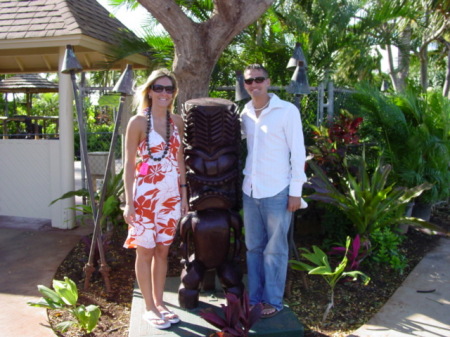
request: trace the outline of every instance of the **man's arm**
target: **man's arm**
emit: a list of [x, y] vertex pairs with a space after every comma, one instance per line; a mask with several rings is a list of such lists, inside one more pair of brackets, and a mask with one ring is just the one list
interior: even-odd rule
[[291, 177], [289, 192], [289, 203], [288, 208], [293, 211], [305, 205], [301, 205], [302, 203], [301, 198], [303, 185], [307, 180], [305, 172], [306, 151], [304, 141], [303, 131], [300, 113], [294, 105], [290, 105], [290, 108], [285, 125], [286, 135], [287, 141], [290, 151]]

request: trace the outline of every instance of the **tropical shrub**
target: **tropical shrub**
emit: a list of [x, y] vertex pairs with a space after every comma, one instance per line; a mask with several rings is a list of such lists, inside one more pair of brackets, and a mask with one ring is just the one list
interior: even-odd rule
[[[122, 209], [120, 208], [121, 202], [121, 197], [124, 191], [123, 180], [123, 168], [120, 172], [108, 179], [102, 211], [102, 216], [100, 220], [100, 223], [104, 228], [108, 222], [112, 224], [114, 228], [119, 227], [124, 224], [122, 213]], [[62, 199], [70, 198], [76, 196], [90, 198], [89, 192], [86, 188], [67, 192], [60, 197], [52, 201], [49, 206]], [[92, 216], [93, 212], [90, 203], [86, 205], [76, 205], [73, 209], [82, 213], [81, 217], [83, 218], [87, 215]], [[98, 203], [100, 199], [100, 192], [95, 192], [95, 202]]]
[[391, 228], [386, 227], [381, 229], [378, 229], [371, 233], [372, 253], [369, 259], [371, 261], [381, 265], [386, 265], [402, 274], [407, 265], [407, 258], [401, 253], [400, 246], [405, 237], [391, 230]]
[[357, 234], [367, 238], [375, 229], [405, 223], [429, 228], [433, 230], [440, 230], [438, 227], [420, 219], [405, 216], [399, 210], [411, 200], [417, 197], [424, 191], [431, 188], [431, 184], [425, 183], [412, 188], [398, 187], [394, 184], [388, 185], [387, 180], [391, 171], [391, 166], [378, 164], [371, 177], [367, 171], [365, 161], [361, 157], [356, 177], [348, 172], [340, 177], [339, 189], [332, 183], [322, 169], [312, 161], [308, 162], [314, 173], [307, 184], [316, 192], [308, 196], [310, 199], [329, 203], [340, 209], [352, 223]]
[[[309, 162], [314, 161], [325, 173], [335, 187], [339, 189], [339, 177], [348, 170], [344, 162], [352, 162], [354, 158], [357, 158], [356, 151], [360, 145], [358, 132], [363, 118], [356, 118], [345, 110], [340, 110], [331, 122], [319, 126], [311, 125], [313, 144], [307, 147], [308, 152], [312, 157]], [[337, 241], [344, 241], [348, 235], [354, 236], [349, 227], [349, 222], [343, 214], [341, 210], [333, 205], [323, 204], [311, 201], [304, 217], [312, 216], [321, 218], [319, 220], [322, 230], [326, 236], [324, 240], [324, 246], [328, 246]], [[309, 186], [305, 184], [305, 193], [309, 194]]]
[[355, 118], [346, 111], [341, 110], [340, 114], [336, 116], [332, 123], [328, 126], [325, 125], [317, 126], [312, 125], [314, 145], [308, 146], [308, 150], [312, 155], [314, 160], [326, 173], [334, 182], [336, 175], [341, 174], [346, 170], [343, 164], [348, 155], [349, 147], [355, 145], [359, 145], [359, 138], [358, 133], [359, 127], [362, 122], [362, 117]]
[[359, 269], [361, 262], [369, 255], [370, 249], [369, 245], [367, 241], [361, 242], [360, 236], [356, 235], [352, 242], [351, 247], [342, 246], [338, 247], [332, 247], [328, 254], [331, 255], [343, 255], [347, 257], [349, 263], [346, 268], [349, 270], [355, 270]]
[[311, 275], [321, 275], [330, 287], [330, 301], [326, 308], [322, 320], [322, 324], [326, 319], [330, 311], [334, 306], [334, 290], [338, 282], [343, 278], [351, 278], [355, 280], [359, 277], [363, 280], [363, 284], [367, 285], [370, 280], [370, 277], [363, 273], [356, 270], [346, 271], [348, 261], [348, 257], [347, 255], [351, 240], [350, 237], [347, 237], [344, 256], [341, 262], [333, 269], [326, 254], [317, 246], [313, 246], [313, 252], [305, 248], [300, 249], [305, 252], [300, 255], [311, 264], [300, 261], [294, 260], [289, 260], [291, 268], [302, 271], [306, 271]]
[[58, 309], [68, 311], [76, 320], [62, 322], [56, 325], [56, 330], [63, 332], [67, 331], [72, 326], [76, 326], [88, 333], [91, 333], [95, 328], [101, 315], [101, 312], [98, 306], [94, 305], [85, 306], [81, 305], [77, 306], [78, 296], [78, 291], [75, 283], [67, 277], [64, 277], [64, 281], [54, 279], [52, 283], [54, 290], [42, 285], [38, 285], [38, 290], [44, 296], [36, 302], [28, 302], [27, 304], [31, 306], [52, 309]]
[[450, 157], [450, 101], [437, 91], [420, 92], [418, 88], [410, 87], [403, 93], [387, 96], [375, 89], [366, 85], [360, 85], [355, 96], [361, 108], [360, 113], [364, 116], [365, 122], [370, 126], [373, 138], [382, 148], [385, 162], [391, 164], [393, 169], [391, 181], [396, 181], [398, 186], [412, 187], [427, 182], [431, 184], [431, 188], [422, 194], [418, 199], [428, 203], [433, 203], [450, 197], [450, 171], [449, 167]]

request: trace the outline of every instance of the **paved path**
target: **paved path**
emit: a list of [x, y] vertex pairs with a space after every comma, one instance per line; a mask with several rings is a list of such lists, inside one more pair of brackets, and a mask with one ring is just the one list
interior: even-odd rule
[[[441, 239], [439, 246], [426, 255], [383, 307], [368, 323], [353, 333], [350, 337], [404, 337], [409, 336], [432, 337], [450, 337], [450, 239]], [[417, 291], [433, 291], [434, 292], [422, 293]]]
[[41, 284], [50, 287], [56, 270], [70, 251], [79, 241], [82, 236], [88, 233], [89, 228], [81, 228], [74, 230], [51, 229], [49, 220], [45, 220], [14, 217], [0, 216], [0, 301], [1, 305], [0, 318], [0, 337], [55, 337], [54, 333], [48, 326], [48, 321], [46, 309], [28, 306], [27, 301], [37, 301], [41, 296], [37, 289], [37, 285]]

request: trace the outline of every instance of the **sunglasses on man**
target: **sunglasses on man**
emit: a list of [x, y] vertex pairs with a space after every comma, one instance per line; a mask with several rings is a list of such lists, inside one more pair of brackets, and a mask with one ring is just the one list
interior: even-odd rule
[[153, 90], [153, 91], [157, 93], [162, 93], [165, 89], [165, 91], [167, 94], [171, 94], [174, 93], [175, 89], [175, 87], [173, 86], [166, 86], [155, 84], [154, 84], [149, 87]]
[[250, 78], [244, 79], [245, 84], [250, 85], [254, 82], [259, 83], [261, 83], [265, 81], [266, 77], [257, 77], [253, 78]]

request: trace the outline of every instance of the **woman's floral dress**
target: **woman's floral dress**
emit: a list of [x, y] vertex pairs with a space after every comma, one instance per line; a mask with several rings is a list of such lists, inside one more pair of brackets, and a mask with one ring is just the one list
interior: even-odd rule
[[[139, 246], [147, 248], [154, 248], [157, 243], [169, 246], [172, 242], [175, 234], [177, 222], [181, 215], [180, 206], [180, 191], [179, 170], [177, 156], [180, 144], [180, 137], [174, 122], [170, 120], [172, 131], [170, 142], [170, 148], [167, 155], [160, 161], [155, 161], [149, 157], [146, 139], [139, 144], [138, 153], [142, 160], [136, 167], [136, 176], [134, 186], [134, 205], [136, 214], [134, 223], [128, 226], [128, 235], [124, 244], [124, 248], [135, 248]], [[158, 158], [162, 156], [167, 142], [152, 128], [149, 133], [149, 139], [152, 156]]]

